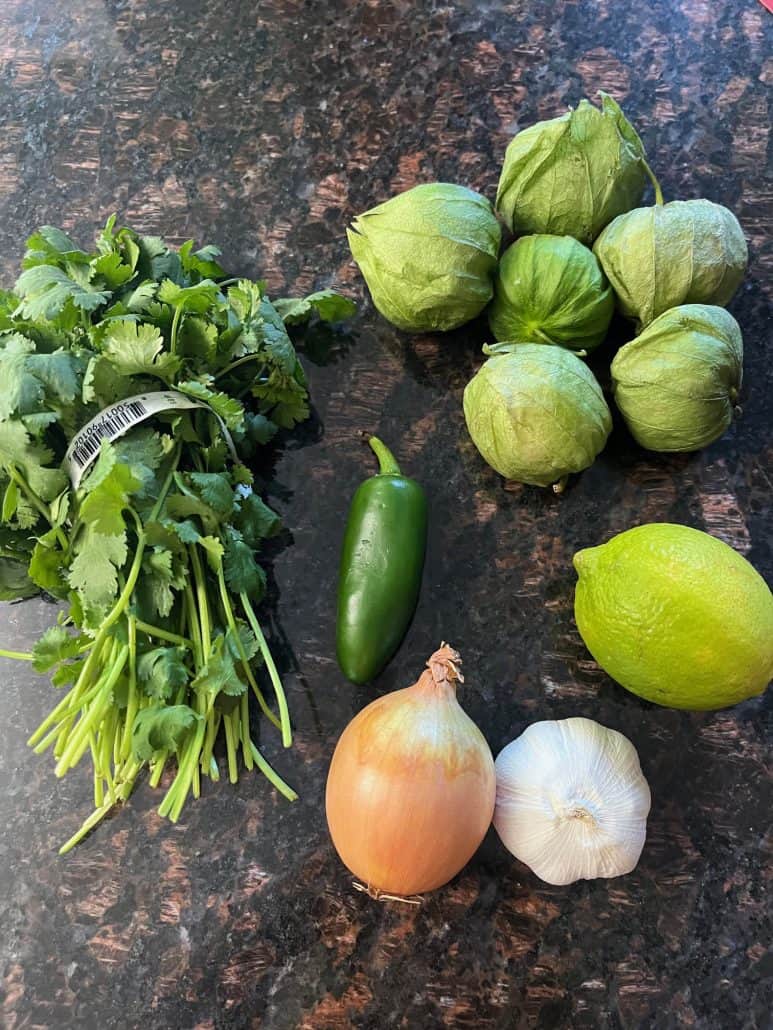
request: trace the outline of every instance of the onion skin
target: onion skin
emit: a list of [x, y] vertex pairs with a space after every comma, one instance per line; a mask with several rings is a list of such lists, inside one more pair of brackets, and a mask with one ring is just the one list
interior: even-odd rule
[[455, 682], [462, 678], [458, 670], [459, 655], [446, 645], [433, 655], [417, 684], [373, 701], [349, 723], [338, 742], [328, 776], [326, 796], [327, 819], [333, 843], [344, 864], [373, 891], [405, 896], [433, 890], [448, 882], [465, 866], [484, 838], [493, 816], [497, 780], [492, 755], [483, 735], [457, 703]]

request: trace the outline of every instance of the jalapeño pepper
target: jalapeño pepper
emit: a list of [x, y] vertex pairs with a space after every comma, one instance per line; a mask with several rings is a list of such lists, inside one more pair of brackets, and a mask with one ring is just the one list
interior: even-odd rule
[[352, 501], [345, 530], [339, 580], [337, 630], [337, 654], [339, 665], [348, 679], [359, 684], [371, 680], [384, 668], [399, 646], [414, 613], [420, 590], [427, 538], [427, 503], [423, 489], [417, 482], [403, 475], [392, 453], [377, 437], [371, 437], [368, 442], [379, 460], [379, 472], [359, 486]]

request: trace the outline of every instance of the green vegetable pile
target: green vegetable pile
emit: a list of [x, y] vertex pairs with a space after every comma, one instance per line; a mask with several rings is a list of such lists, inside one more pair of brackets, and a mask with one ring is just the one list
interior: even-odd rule
[[[301, 300], [269, 301], [263, 282], [224, 278], [217, 248], [185, 242], [176, 252], [159, 239], [118, 227], [112, 216], [88, 254], [60, 230], [46, 225], [30, 238], [14, 293], [0, 293], [0, 600], [14, 600], [41, 592], [65, 603], [57, 623], [44, 633], [29, 656], [0, 650], [2, 656], [29, 658], [37, 672], [48, 672], [63, 696], [29, 740], [38, 753], [52, 748], [59, 777], [89, 754], [93, 768], [94, 811], [61, 851], [68, 850], [129, 793], [146, 765], [156, 786], [168, 764], [175, 770], [159, 811], [176, 821], [189, 795], [199, 796], [202, 776], [219, 779], [214, 744], [224, 737], [230, 781], [237, 780], [239, 752], [245, 769], [259, 768], [287, 799], [296, 796], [257, 749], [250, 723], [252, 697], [289, 747], [292, 730], [282, 685], [255, 610], [266, 589], [266, 575], [258, 561], [262, 543], [280, 530], [280, 519], [258, 495], [248, 463], [256, 449], [309, 416], [305, 375], [285, 326], [317, 316], [332, 323], [353, 314], [353, 303], [327, 289]], [[111, 416], [113, 433], [100, 426], [76, 449], [69, 467], [84, 474], [69, 481], [65, 456], [72, 438], [90, 420], [121, 400], [127, 402]], [[172, 406], [135, 425], [136, 398], [171, 390]], [[274, 695], [271, 705], [263, 690], [268, 680]]]
[[[561, 491], [569, 474], [587, 468], [604, 445], [612, 422], [593, 374], [578, 361], [605, 341], [615, 306], [640, 335], [620, 350], [612, 365], [613, 395], [633, 437], [643, 446], [657, 451], [686, 451], [710, 444], [726, 431], [736, 411], [742, 373], [742, 339], [737, 323], [724, 309], [743, 279], [748, 251], [741, 227], [729, 209], [704, 199], [665, 203], [640, 138], [616, 102], [602, 91], [600, 109], [583, 99], [575, 110], [521, 130], [507, 148], [496, 197], [496, 213], [517, 239], [499, 256], [498, 222], [489, 200], [460, 186], [443, 183], [418, 185], [356, 218], [349, 233], [350, 246], [379, 311], [399, 328], [416, 331], [453, 329], [477, 316], [487, 306], [488, 323], [499, 345], [465, 390], [464, 409], [468, 430], [479, 452], [503, 476]], [[655, 188], [655, 205], [638, 208], [648, 182]], [[575, 353], [559, 360], [548, 351], [556, 346]], [[529, 348], [519, 361], [516, 349]]]

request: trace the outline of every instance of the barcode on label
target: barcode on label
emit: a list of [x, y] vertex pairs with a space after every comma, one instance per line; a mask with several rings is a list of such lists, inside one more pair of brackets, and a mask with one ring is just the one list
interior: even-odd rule
[[113, 406], [97, 421], [90, 423], [82, 437], [77, 439], [70, 456], [79, 468], [83, 468], [97, 453], [102, 439], [111, 440], [143, 418], [149, 413], [144, 404], [135, 400]]
[[136, 395], [107, 407], [79, 431], [72, 440], [63, 460], [63, 465], [75, 490], [79, 487], [82, 478], [99, 455], [101, 440], [114, 441], [147, 419], [161, 412], [176, 410], [197, 409], [207, 410], [217, 421], [234, 462], [239, 460], [232, 438], [222, 418], [204, 402], [174, 390], [167, 390]]

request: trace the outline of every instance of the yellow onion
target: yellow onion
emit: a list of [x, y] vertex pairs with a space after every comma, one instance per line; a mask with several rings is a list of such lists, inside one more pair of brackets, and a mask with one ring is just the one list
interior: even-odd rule
[[365, 884], [371, 894], [413, 895], [440, 887], [454, 877], [475, 853], [492, 820], [497, 780], [492, 756], [484, 736], [456, 701], [456, 682], [462, 682], [460, 654], [445, 644], [430, 657], [425, 671], [413, 686], [383, 696], [365, 707], [345, 728], [334, 753], [327, 781], [326, 806], [329, 829], [337, 852], [348, 869]]

